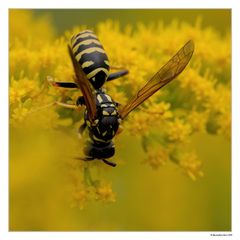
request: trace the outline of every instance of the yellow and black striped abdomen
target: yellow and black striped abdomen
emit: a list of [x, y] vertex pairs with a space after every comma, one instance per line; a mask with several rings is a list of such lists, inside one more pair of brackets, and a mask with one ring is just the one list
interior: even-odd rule
[[96, 36], [93, 32], [89, 30], [84, 31], [79, 33], [73, 36], [71, 40], [71, 47], [74, 55], [76, 59], [82, 67], [84, 72], [94, 88], [99, 89], [104, 84], [108, 77], [109, 73], [109, 61], [107, 56], [103, 47]]

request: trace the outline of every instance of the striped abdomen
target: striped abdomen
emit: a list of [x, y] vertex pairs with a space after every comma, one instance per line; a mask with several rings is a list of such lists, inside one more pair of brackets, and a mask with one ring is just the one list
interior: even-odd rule
[[93, 32], [89, 30], [84, 31], [79, 33], [73, 36], [71, 40], [71, 47], [74, 55], [76, 59], [82, 67], [83, 70], [87, 76], [92, 85], [95, 89], [99, 89], [104, 84], [108, 77], [109, 73], [109, 63], [108, 58], [103, 47], [96, 36]]

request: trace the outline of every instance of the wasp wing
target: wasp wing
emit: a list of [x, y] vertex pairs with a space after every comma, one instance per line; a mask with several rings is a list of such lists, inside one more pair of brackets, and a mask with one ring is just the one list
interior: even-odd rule
[[192, 40], [190, 40], [156, 73], [137, 94], [137, 95], [132, 98], [119, 112], [122, 119], [124, 119], [128, 114], [142, 103], [151, 96], [157, 91], [176, 77], [182, 72], [190, 60], [192, 56], [194, 49], [194, 44]]
[[89, 82], [85, 74], [82, 69], [82, 68], [75, 58], [72, 51], [71, 47], [68, 44], [68, 49], [71, 60], [74, 68], [75, 74], [74, 80], [80, 89], [83, 95], [89, 118], [90, 122], [93, 122], [96, 115], [97, 110], [96, 109], [96, 102], [95, 97], [92, 92]]

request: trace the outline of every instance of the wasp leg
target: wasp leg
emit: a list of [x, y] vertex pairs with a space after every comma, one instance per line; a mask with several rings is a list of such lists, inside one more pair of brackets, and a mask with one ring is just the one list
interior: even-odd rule
[[122, 125], [119, 125], [119, 127], [116, 133], [116, 136], [120, 134], [123, 130], [123, 129]]
[[91, 157], [77, 157], [74, 159], [85, 161], [91, 161], [96, 159], [92, 157]]
[[104, 163], [113, 167], [116, 167], [117, 164], [109, 161], [105, 159], [101, 159]]
[[47, 82], [53, 86], [55, 87], [70, 88], [78, 88], [78, 85], [76, 83], [72, 82], [56, 82], [51, 76], [47, 76]]
[[121, 103], [114, 101], [114, 102], [117, 107], [121, 106]]
[[83, 96], [82, 96], [78, 98], [76, 104], [70, 104], [57, 101], [53, 104], [55, 104], [59, 106], [71, 109], [78, 109], [80, 105], [81, 106], [84, 105], [84, 100]]
[[[85, 156], [87, 157], [75, 157], [75, 159], [85, 161], [92, 161], [96, 159], [93, 157]], [[112, 166], [112, 167], [116, 167], [117, 164], [109, 161], [105, 159], [99, 159], [101, 160], [106, 164]]]
[[85, 105], [85, 101], [83, 96], [82, 96], [78, 97], [78, 99], [76, 101], [76, 105], [79, 106]]
[[78, 109], [79, 107], [77, 105], [73, 104], [69, 104], [61, 102], [56, 101], [55, 104], [57, 104], [59, 106], [71, 109]]
[[85, 122], [79, 127], [79, 131], [78, 134], [79, 138], [82, 138], [82, 135], [87, 126], [86, 122]]
[[108, 78], [107, 81], [111, 81], [123, 76], [129, 73], [129, 71], [127, 70], [123, 70], [113, 73], [111, 73]]

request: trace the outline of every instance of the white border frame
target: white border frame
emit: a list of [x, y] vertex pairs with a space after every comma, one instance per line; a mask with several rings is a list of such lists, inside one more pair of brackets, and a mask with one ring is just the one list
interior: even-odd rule
[[[240, 21], [240, 4], [238, 0], [202, 0], [197, 2], [193, 0], [170, 0], [166, 1], [154, 0], [132, 0], [131, 2], [127, 0], [115, 1], [117, 0], [88, 0], [55, 0], [47, 1], [41, 0], [0, 0], [0, 22], [1, 28], [0, 51], [1, 85], [0, 89], [1, 125], [0, 138], [1, 142], [0, 175], [0, 202], [0, 239], [9, 240], [38, 240], [42, 239], [46, 240], [55, 238], [61, 240], [90, 239], [107, 240], [127, 238], [141, 239], [184, 239], [182, 240], [194, 239], [237, 239], [240, 235], [240, 230], [239, 226], [240, 220], [240, 212], [239, 205], [240, 201], [239, 192], [239, 185], [240, 181], [239, 177], [240, 165], [239, 147], [240, 141], [240, 110], [239, 106], [240, 76], [239, 69], [240, 57], [240, 29], [239, 25]], [[178, 9], [189, 8], [199, 8], [203, 9], [214, 8], [225, 8], [232, 9], [232, 118], [232, 207], [232, 232], [8, 232], [8, 223], [8, 80], [8, 50], [8, 8], [43, 8], [47, 9], [60, 8], [64, 9], [73, 8], [130, 8], [141, 8], [145, 9], [160, 8], [174, 8]], [[216, 236], [214, 237], [210, 234], [232, 234], [232, 236]]]

